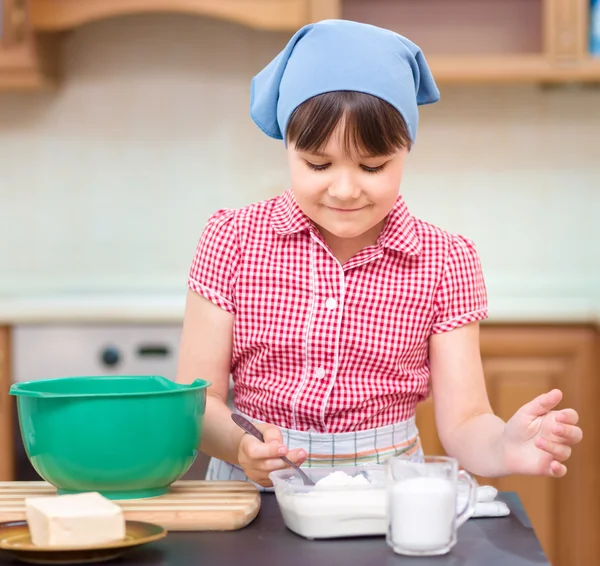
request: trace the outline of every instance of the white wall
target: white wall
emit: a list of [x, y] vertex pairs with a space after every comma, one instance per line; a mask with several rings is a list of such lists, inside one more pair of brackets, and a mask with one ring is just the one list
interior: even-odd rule
[[[283, 146], [261, 133], [248, 116], [249, 81], [286, 43], [288, 35], [253, 31], [240, 26], [202, 18], [160, 15], [118, 19], [85, 26], [65, 39], [63, 55], [64, 81], [57, 93], [0, 93], [0, 294], [87, 291], [182, 292], [196, 242], [207, 216], [218, 207], [241, 205], [272, 196], [287, 186], [287, 174]], [[493, 313], [505, 300], [525, 309], [530, 302], [545, 297], [552, 308], [586, 308], [600, 288], [600, 89], [542, 89], [530, 86], [441, 87], [442, 101], [422, 109], [417, 144], [409, 160], [403, 190], [412, 212], [445, 228], [461, 232], [475, 240], [483, 260]]]

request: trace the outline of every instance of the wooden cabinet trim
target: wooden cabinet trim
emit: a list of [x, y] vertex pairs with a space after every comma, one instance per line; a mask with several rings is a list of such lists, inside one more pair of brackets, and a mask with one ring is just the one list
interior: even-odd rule
[[35, 90], [53, 88], [57, 85], [59, 36], [35, 36], [31, 23], [31, 0], [2, 0], [0, 7], [2, 14], [3, 32], [0, 38], [0, 90]]
[[509, 351], [513, 355], [555, 355], [559, 356], [568, 355], [574, 352], [584, 351], [593, 346], [598, 338], [598, 330], [595, 326], [565, 325], [554, 326], [542, 325], [499, 325], [486, 323], [481, 325], [481, 347], [482, 355], [502, 355]]
[[34, 1], [32, 5], [32, 22], [36, 30], [49, 32], [64, 31], [93, 21], [134, 14], [151, 13], [184, 13], [194, 15], [213, 17], [231, 21], [254, 28], [268, 30], [294, 30], [307, 23], [307, 0], [84, 0], [52, 0]]
[[29, 5], [28, 0], [0, 0], [0, 5], [2, 29], [0, 31], [0, 48], [7, 49], [24, 44], [28, 41], [30, 33], [29, 22]]
[[0, 327], [0, 481], [9, 481], [14, 479], [14, 453], [13, 430], [13, 405], [12, 398], [9, 394], [9, 390], [11, 383], [11, 367], [10, 354], [11, 350], [10, 346], [11, 342], [10, 331], [9, 327]]
[[542, 9], [544, 40], [544, 49], [547, 55], [557, 63], [574, 63], [581, 58], [586, 57], [588, 52], [587, 31], [588, 15], [590, 7], [590, 0], [543, 0]]
[[337, 19], [341, 18], [342, 8], [342, 0], [309, 0], [309, 9], [310, 11], [308, 19], [309, 21], [314, 22], [327, 19]]

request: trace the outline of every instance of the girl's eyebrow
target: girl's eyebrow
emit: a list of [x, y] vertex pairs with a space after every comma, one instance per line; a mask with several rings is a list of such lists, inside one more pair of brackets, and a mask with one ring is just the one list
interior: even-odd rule
[[[332, 157], [328, 154], [318, 150], [314, 150], [316, 151], [301, 151], [301, 153], [312, 155], [323, 158], [328, 158]], [[381, 157], [386, 157], [384, 156], [369, 155], [365, 154], [356, 156], [360, 159], [375, 159]]]
[[300, 151], [303, 153], [312, 155], [325, 158], [331, 157], [329, 155], [323, 152], [317, 150], [315, 151], [311, 151], [305, 150], [307, 151]]

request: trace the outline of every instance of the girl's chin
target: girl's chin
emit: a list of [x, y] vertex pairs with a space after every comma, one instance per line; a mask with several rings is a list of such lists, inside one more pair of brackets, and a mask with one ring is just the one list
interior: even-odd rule
[[324, 223], [324, 225], [320, 225], [320, 227], [333, 236], [338, 238], [349, 239], [357, 238], [361, 236], [367, 232], [372, 226], [352, 226], [354, 227], [333, 224], [329, 223]]

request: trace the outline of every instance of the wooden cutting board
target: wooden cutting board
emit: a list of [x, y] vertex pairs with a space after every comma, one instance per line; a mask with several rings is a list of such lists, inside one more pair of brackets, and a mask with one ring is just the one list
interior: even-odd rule
[[[241, 481], [178, 480], [173, 484], [169, 493], [158, 497], [143, 499], [114, 501], [122, 507], [126, 519], [144, 521], [160, 525], [171, 531], [221, 531], [241, 529], [249, 524], [258, 514], [261, 501], [258, 489], [252, 483]], [[27, 482], [0, 482], [0, 522], [16, 520], [25, 520], [25, 498], [56, 495], [56, 488], [45, 481], [29, 481]]]

